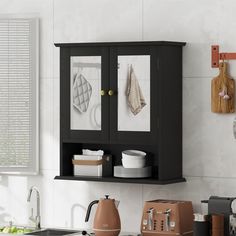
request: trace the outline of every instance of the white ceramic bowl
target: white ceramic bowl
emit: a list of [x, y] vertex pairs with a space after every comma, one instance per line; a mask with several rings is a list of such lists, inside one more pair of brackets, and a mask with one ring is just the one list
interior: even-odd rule
[[133, 157], [131, 158], [122, 158], [122, 164], [124, 168], [141, 168], [145, 167], [146, 159], [144, 158], [139, 158]]
[[142, 151], [136, 150], [124, 150], [126, 151], [122, 151], [122, 158], [124, 159], [128, 158], [135, 159], [133, 158], [138, 159], [144, 159], [146, 155], [146, 153]]

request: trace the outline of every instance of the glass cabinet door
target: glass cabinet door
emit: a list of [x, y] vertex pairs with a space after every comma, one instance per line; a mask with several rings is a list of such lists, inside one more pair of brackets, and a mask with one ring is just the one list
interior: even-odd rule
[[150, 132], [150, 55], [123, 55], [118, 57], [118, 69], [117, 73], [118, 95], [118, 127], [118, 131], [135, 131]]
[[157, 72], [153, 65], [156, 57], [151, 48], [145, 47], [116, 47], [111, 50], [110, 56], [111, 66], [110, 77], [112, 78], [110, 86], [115, 92], [110, 101], [111, 118], [110, 131], [111, 142], [124, 143], [134, 142], [142, 144], [151, 142], [152, 136], [152, 129], [156, 124], [153, 123], [153, 117], [157, 112], [157, 106], [154, 106], [153, 102], [155, 99], [154, 90], [156, 85], [155, 78], [157, 79]]
[[101, 130], [101, 105], [102, 107], [101, 100], [101, 56], [71, 56], [71, 67], [70, 80], [71, 86], [70, 119], [70, 130]]
[[63, 59], [61, 62], [61, 79], [61, 119], [65, 119], [61, 122], [63, 125], [62, 129], [63, 137], [70, 139], [75, 139], [82, 142], [88, 142], [107, 141], [109, 137], [109, 121], [108, 123], [109, 115], [108, 111], [109, 109], [109, 100], [104, 91], [107, 91], [109, 85], [108, 78], [108, 49], [101, 47], [73, 47], [62, 49]]

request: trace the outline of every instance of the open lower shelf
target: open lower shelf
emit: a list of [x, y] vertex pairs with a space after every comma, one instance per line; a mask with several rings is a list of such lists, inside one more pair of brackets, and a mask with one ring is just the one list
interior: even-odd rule
[[186, 180], [185, 178], [181, 178], [169, 180], [160, 180], [153, 178], [126, 178], [108, 177], [97, 177], [79, 176], [55, 176], [55, 179], [61, 180], [65, 180], [84, 181], [103, 182], [109, 182], [124, 183], [143, 184], [157, 184], [162, 185], [176, 183], [182, 182], [186, 182]]

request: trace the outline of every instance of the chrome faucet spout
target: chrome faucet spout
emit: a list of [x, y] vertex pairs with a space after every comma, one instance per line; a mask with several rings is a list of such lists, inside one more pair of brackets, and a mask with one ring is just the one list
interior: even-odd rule
[[32, 215], [28, 218], [36, 224], [36, 229], [40, 229], [41, 227], [41, 222], [40, 224], [41, 219], [40, 212], [40, 194], [38, 188], [34, 186], [32, 186], [29, 191], [27, 199], [28, 203], [29, 201], [30, 203], [31, 197], [33, 190], [36, 192], [36, 196], [37, 204], [36, 215], [37, 216], [33, 217], [33, 208], [32, 211]]

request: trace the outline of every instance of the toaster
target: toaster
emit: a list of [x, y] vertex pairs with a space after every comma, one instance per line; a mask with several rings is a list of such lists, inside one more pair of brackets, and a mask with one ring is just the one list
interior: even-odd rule
[[160, 199], [158, 200], [146, 201], [144, 205], [143, 214], [141, 224], [141, 232], [143, 236], [171, 236], [175, 235], [182, 236], [193, 236], [193, 221], [194, 219], [192, 201], [170, 200], [164, 200]]

